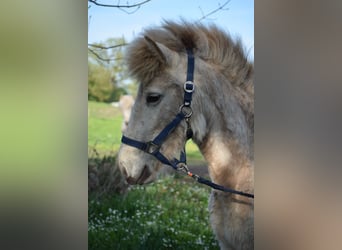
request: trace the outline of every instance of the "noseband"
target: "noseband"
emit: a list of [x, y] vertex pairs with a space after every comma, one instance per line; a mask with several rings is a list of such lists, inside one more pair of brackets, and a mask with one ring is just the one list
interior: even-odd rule
[[187, 140], [191, 138], [193, 133], [190, 124], [190, 118], [193, 112], [191, 107], [192, 95], [194, 91], [195, 87], [193, 82], [194, 70], [195, 62], [193, 53], [191, 49], [187, 49], [187, 57], [188, 57], [186, 82], [184, 84], [184, 94], [183, 103], [180, 107], [178, 113], [172, 121], [168, 124], [165, 127], [152, 141], [147, 142], [143, 142], [133, 139], [127, 137], [123, 135], [121, 141], [123, 143], [141, 150], [148, 154], [152, 155], [156, 158], [162, 163], [170, 166], [177, 170], [182, 172], [193, 178], [200, 183], [205, 184], [215, 189], [240, 195], [252, 198], [254, 198], [254, 194], [246, 193], [232, 189], [221, 186], [201, 177], [190, 172], [187, 166], [186, 161], [185, 144], [183, 151], [181, 151], [179, 160], [175, 158], [171, 160], [167, 159], [160, 151], [161, 146], [167, 138], [175, 129], [179, 125], [182, 120], [185, 120], [187, 124]]

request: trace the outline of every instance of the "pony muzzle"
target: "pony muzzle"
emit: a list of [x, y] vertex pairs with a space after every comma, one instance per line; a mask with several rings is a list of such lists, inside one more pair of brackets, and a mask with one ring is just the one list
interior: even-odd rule
[[139, 184], [143, 184], [151, 182], [154, 178], [153, 171], [150, 167], [150, 162], [143, 163], [140, 159], [142, 151], [133, 148], [129, 146], [122, 146], [119, 152], [118, 157], [118, 166], [123, 176], [126, 180], [128, 184], [132, 185]]
[[141, 184], [145, 184], [149, 182], [148, 179], [151, 175], [151, 173], [147, 165], [145, 165], [139, 177], [138, 178], [134, 178], [130, 176], [126, 176], [126, 180], [128, 184], [132, 185]]

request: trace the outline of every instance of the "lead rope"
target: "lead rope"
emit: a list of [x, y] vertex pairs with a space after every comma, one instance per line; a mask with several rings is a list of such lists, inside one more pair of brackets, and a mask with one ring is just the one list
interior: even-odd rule
[[[186, 161], [186, 155], [185, 144], [184, 146], [184, 150], [182, 155], [184, 155], [182, 160], [181, 158], [177, 165], [176, 163], [176, 170], [194, 179], [199, 183], [209, 186], [214, 189], [235, 194], [240, 195], [254, 199], [254, 194], [252, 194], [236, 190], [222, 186], [212, 182], [209, 180], [202, 177], [191, 172], [188, 167]], [[192, 138], [193, 134], [190, 123], [190, 115], [186, 120], [187, 125], [186, 138], [187, 136], [186, 141], [187, 141]]]
[[254, 194], [252, 194], [236, 190], [222, 186], [212, 182], [211, 181], [193, 173], [188, 170], [187, 164], [181, 163], [177, 165], [179, 166], [178, 167], [177, 170], [184, 173], [185, 174], [194, 179], [199, 183], [204, 184], [211, 187], [211, 188], [225, 192], [227, 192], [243, 196], [247, 197], [255, 199], [254, 198]]

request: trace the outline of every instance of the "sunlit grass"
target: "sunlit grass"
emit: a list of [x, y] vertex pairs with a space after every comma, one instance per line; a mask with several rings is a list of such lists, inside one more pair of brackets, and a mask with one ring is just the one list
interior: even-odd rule
[[115, 152], [119, 149], [121, 136], [121, 132], [122, 116], [118, 108], [113, 107], [111, 104], [94, 102], [88, 101], [88, 146], [96, 148], [97, 151], [104, 154], [108, 152]]

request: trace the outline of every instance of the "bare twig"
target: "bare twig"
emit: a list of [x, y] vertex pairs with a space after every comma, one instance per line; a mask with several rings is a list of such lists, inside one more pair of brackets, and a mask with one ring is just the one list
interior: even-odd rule
[[[128, 43], [123, 43], [110, 46], [106, 46], [95, 44], [88, 43], [88, 49], [92, 54], [96, 56], [97, 59], [104, 62], [109, 63], [112, 61], [115, 61], [123, 59], [121, 57], [115, 58], [105, 58], [98, 53], [103, 50], [107, 50], [115, 48], [119, 48], [120, 47], [128, 45], [126, 44]], [[93, 49], [94, 48], [96, 49]]]
[[106, 58], [104, 58], [102, 57], [93, 50], [89, 48], [88, 49], [91, 53], [97, 57], [97, 59], [102, 60], [100, 61], [104, 61], [108, 63], [114, 59]]
[[120, 10], [126, 13], [127, 14], [132, 14], [136, 12], [140, 9], [141, 5], [137, 6], [135, 10], [129, 11], [128, 11], [123, 8], [117, 8]]
[[103, 61], [107, 63], [109, 63], [111, 61], [116, 61], [124, 59], [122, 58], [124, 57], [110, 58], [104, 58], [102, 57], [97, 53], [93, 50], [89, 48], [87, 49], [94, 55], [95, 55], [98, 60]]
[[[204, 20], [205, 19], [209, 16], [221, 10], [227, 10], [230, 8], [223, 8], [231, 1], [229, 0], [227, 1], [222, 5], [221, 6], [219, 2], [219, 7], [216, 9], [202, 16], [198, 21]], [[201, 8], [200, 9], [203, 15], [203, 12]]]
[[134, 4], [128, 4], [124, 5], [118, 4], [114, 5], [116, 4], [106, 4], [100, 3], [95, 0], [88, 0], [89, 2], [94, 4], [98, 6], [107, 7], [124, 8], [130, 8], [139, 7], [144, 4], [150, 1], [152, 0], [147, 0]]
[[111, 46], [105, 46], [94, 44], [89, 44], [87, 45], [95, 48], [104, 49], [109, 49], [121, 47], [127, 45], [127, 43], [121, 43], [123, 44], [119, 44]]

